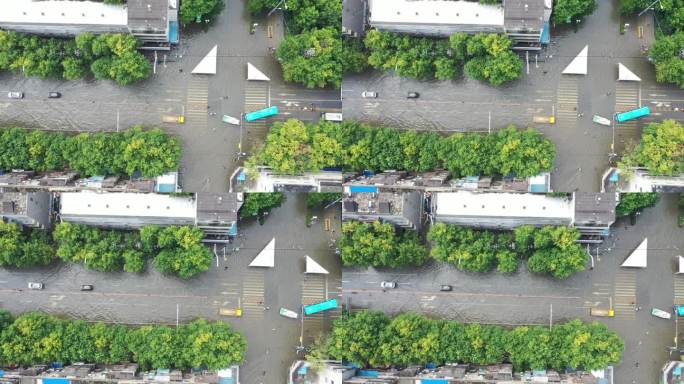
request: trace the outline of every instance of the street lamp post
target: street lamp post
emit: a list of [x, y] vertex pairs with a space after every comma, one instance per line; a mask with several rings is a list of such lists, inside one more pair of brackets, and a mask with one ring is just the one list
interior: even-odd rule
[[663, 9], [662, 5], [663, 4], [659, 2], [661, 1], [660, 0], [656, 0], [648, 6], [637, 15], [637, 17], [639, 17], [647, 11], [651, 9], [656, 3], [660, 3], [660, 5], [661, 9]]
[[285, 1], [286, 0], [281, 0], [272, 10], [268, 12], [267, 17], [270, 17], [272, 13], [276, 11]]

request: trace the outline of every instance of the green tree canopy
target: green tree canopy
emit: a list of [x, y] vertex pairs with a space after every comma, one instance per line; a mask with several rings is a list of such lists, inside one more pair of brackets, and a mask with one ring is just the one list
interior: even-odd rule
[[428, 253], [415, 231], [405, 230], [397, 230], [391, 223], [381, 223], [377, 221], [372, 223], [366, 223], [355, 221], [349, 221], [342, 224], [342, 236], [338, 243], [342, 260], [345, 265], [384, 267], [398, 267], [412, 265], [421, 265], [428, 259]]
[[645, 208], [651, 207], [655, 206], [659, 199], [659, 194], [654, 192], [637, 192], [633, 193], [621, 193], [619, 203], [616, 208], [616, 213], [618, 217], [622, 217], [629, 216]]
[[0, 266], [12, 266], [22, 268], [46, 265], [50, 264], [55, 258], [55, 254], [45, 231], [37, 229], [30, 229], [22, 230], [21, 226], [15, 223], [9, 222], [4, 222], [0, 220]]
[[183, 0], [180, 5], [180, 19], [184, 24], [197, 23], [204, 23], [211, 20], [221, 12], [224, 7], [224, 3], [223, 0]]
[[596, 0], [555, 0], [553, 7], [553, 22], [556, 24], [569, 24], [581, 19], [586, 16], [591, 15], [596, 8], [597, 7]]
[[640, 166], [646, 167], [651, 175], [657, 175], [676, 176], [684, 174], [684, 128], [681, 124], [674, 120], [666, 120], [660, 123], [652, 123], [646, 126], [643, 130], [641, 141], [634, 149], [624, 155], [620, 164], [621, 168], [628, 168]]
[[63, 320], [38, 312], [27, 313], [13, 320], [1, 312], [0, 331], [0, 365], [26, 365], [47, 364], [57, 361], [65, 364], [78, 362], [104, 364], [135, 362], [144, 370], [155, 368], [172, 368], [185, 369], [202, 367], [211, 370], [222, 369], [231, 365], [242, 363], [246, 349], [246, 342], [243, 336], [231, 329], [230, 325], [222, 322], [208, 322], [202, 319], [174, 328], [163, 326], [146, 326], [138, 328], [131, 328], [120, 325], [106, 325], [102, 323], [89, 324], [79, 320]]
[[247, 193], [243, 204], [239, 212], [240, 218], [256, 217], [260, 217], [268, 213], [272, 209], [281, 206], [286, 196], [280, 192], [273, 192], [271, 193]]
[[351, 42], [340, 39], [338, 30], [333, 28], [325, 28], [308, 31], [297, 35], [290, 35], [286, 37], [277, 49], [278, 60], [281, 64], [285, 81], [300, 83], [309, 88], [322, 88], [330, 85], [336, 88], [340, 88], [343, 74], [350, 72], [359, 72], [365, 67], [366, 59], [360, 48]]

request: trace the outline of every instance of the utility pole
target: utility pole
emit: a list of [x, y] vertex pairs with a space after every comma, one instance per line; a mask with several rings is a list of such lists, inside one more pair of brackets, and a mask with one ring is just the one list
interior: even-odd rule
[[272, 10], [268, 12], [267, 17], [270, 17], [272, 13], [276, 11], [280, 6], [282, 4], [286, 1], [285, 0], [281, 0]]
[[526, 71], [529, 76], [530, 70], [529, 55], [529, 51], [526, 51]]
[[661, 1], [660, 0], [656, 0], [648, 6], [637, 15], [637, 17], [639, 17], [647, 11], [653, 8], [650, 7], [652, 7], [657, 3], [660, 3], [661, 8], [662, 9], [663, 9], [662, 5], [663, 4], [659, 2]]

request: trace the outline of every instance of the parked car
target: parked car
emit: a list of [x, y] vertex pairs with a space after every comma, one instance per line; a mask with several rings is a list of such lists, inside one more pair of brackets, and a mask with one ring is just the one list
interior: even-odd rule
[[653, 316], [665, 319], [671, 319], [671, 314], [668, 312], [655, 308], [653, 308], [651, 313], [652, 313]]
[[89, 284], [84, 284], [86, 285], [81, 285], [80, 290], [83, 291], [92, 291], [94, 288], [94, 286]]
[[383, 280], [380, 284], [381, 288], [388, 289], [386, 288], [392, 289], [396, 288], [397, 285], [396, 282], [384, 281]]
[[23, 99], [24, 95], [23, 92], [15, 91], [12, 91], [8, 92], [8, 98], [13, 99]]
[[49, 98], [60, 98], [62, 93], [53, 91], [54, 92], [49, 92], [48, 97]]
[[43, 283], [33, 282], [29, 282], [28, 284], [28, 288], [34, 290], [42, 290], [44, 287]]
[[410, 92], [407, 94], [407, 98], [412, 99], [419, 98], [420, 94], [417, 92]]
[[297, 319], [299, 314], [294, 311], [284, 308], [280, 308], [279, 314], [282, 316], [294, 319]]
[[361, 95], [362, 98], [377, 98], [377, 92], [371, 91], [363, 91]]
[[440, 291], [452, 291], [452, 286], [450, 285], [441, 285], [440, 287]]

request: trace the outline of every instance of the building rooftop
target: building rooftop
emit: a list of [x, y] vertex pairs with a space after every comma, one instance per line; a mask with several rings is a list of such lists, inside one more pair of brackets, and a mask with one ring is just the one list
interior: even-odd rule
[[457, 192], [442, 192], [434, 194], [433, 198], [435, 207], [435, 214], [439, 216], [499, 217], [506, 218], [526, 217], [549, 218], [566, 218], [571, 219], [573, 215], [573, 205], [571, 199], [552, 197], [540, 194], [520, 193], [500, 193], [496, 192], [486, 193], [476, 193], [464, 191]]
[[194, 199], [190, 197], [175, 197], [167, 195], [148, 193], [130, 193], [126, 192], [110, 193], [100, 193], [88, 191], [70, 192], [62, 193], [60, 199], [60, 212], [61, 216], [100, 217], [120, 217], [145, 218], [149, 217], [162, 218], [183, 218], [194, 221], [196, 216], [196, 207]]
[[424, 24], [449, 24], [472, 25], [491, 25], [504, 26], [504, 7], [497, 5], [485, 5], [470, 1], [436, 0], [369, 0], [369, 16], [371, 23]]
[[242, 204], [242, 193], [207, 193], [201, 192], [197, 194], [197, 222], [203, 225], [210, 224], [228, 224], [237, 221], [238, 217], [238, 211]]
[[[113, 5], [92, 1], [71, 1], [45, 0], [41, 1], [27, 0], [10, 0], [2, 2], [2, 12], [0, 12], [0, 23], [58, 24], [77, 25], [127, 25], [127, 9], [122, 5]], [[129, 4], [134, 1], [130, 0]]]
[[616, 215], [615, 211], [617, 203], [617, 194], [613, 193], [592, 193], [574, 192], [575, 208], [575, 223], [581, 224], [604, 225], [612, 224], [615, 220]]
[[0, 192], [0, 216], [5, 215], [19, 215], [27, 213], [27, 202], [26, 193], [14, 192]]
[[168, 24], [169, 0], [127, 0], [128, 14], [128, 25], [132, 32], [155, 32], [166, 31]]
[[543, 26], [544, 12], [545, 7], [544, 0], [506, 0], [504, 3], [504, 25], [507, 30], [523, 30], [527, 29], [532, 30], [541, 30]]

